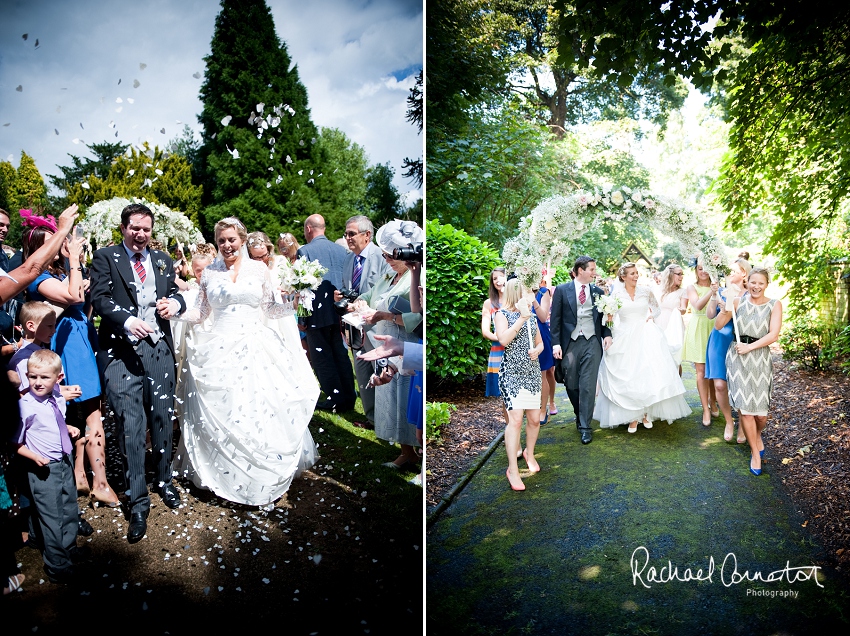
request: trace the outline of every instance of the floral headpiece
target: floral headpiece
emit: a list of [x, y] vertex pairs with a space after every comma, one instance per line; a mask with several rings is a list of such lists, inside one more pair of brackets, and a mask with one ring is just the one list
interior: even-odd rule
[[23, 225], [32, 229], [39, 227], [44, 227], [55, 233], [58, 228], [56, 220], [52, 215], [50, 215], [43, 217], [36, 215], [29, 209], [20, 209], [19, 213], [21, 217]]

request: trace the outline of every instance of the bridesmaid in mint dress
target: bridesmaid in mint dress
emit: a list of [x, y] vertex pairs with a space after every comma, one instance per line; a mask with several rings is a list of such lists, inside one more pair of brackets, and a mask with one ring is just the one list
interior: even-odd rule
[[708, 427], [711, 423], [711, 417], [720, 413], [713, 413], [710, 406], [714, 401], [713, 386], [705, 377], [706, 351], [709, 337], [714, 324], [706, 315], [706, 307], [711, 298], [717, 292], [718, 284], [712, 282], [707, 271], [703, 268], [701, 256], [696, 267], [697, 282], [687, 287], [686, 293], [692, 308], [692, 314], [686, 330], [682, 353], [682, 360], [694, 363], [697, 379], [697, 387], [703, 409], [702, 420], [703, 426]]

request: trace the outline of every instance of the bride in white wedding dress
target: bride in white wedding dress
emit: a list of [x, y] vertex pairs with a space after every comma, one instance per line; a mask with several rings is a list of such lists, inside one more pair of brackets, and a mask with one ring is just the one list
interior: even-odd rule
[[284, 343], [278, 333], [262, 324], [260, 310], [270, 319], [292, 314], [296, 308], [291, 302], [275, 303], [269, 270], [262, 262], [249, 260], [245, 246], [247, 233], [242, 222], [232, 217], [219, 221], [214, 228], [220, 256], [203, 271], [197, 305], [178, 319], [193, 323], [203, 322], [212, 313], [213, 321], [210, 331], [195, 330], [186, 344], [184, 404], [178, 404], [183, 435], [174, 462], [174, 475], [185, 478], [227, 500], [248, 505], [267, 505], [285, 493], [296, 475], [314, 464], [319, 457], [308, 427], [320, 389], [313, 373], [303, 373], [294, 355], [300, 354], [300, 343]]
[[663, 333], [654, 320], [660, 313], [659, 303], [648, 286], [637, 286], [639, 272], [632, 262], [621, 267], [618, 273], [624, 281], [624, 287], [619, 287], [613, 294], [622, 300], [622, 307], [618, 313], [619, 320], [612, 330], [612, 344], [605, 352], [599, 369], [598, 380], [599, 390], [593, 416], [603, 429], [629, 423], [628, 433], [637, 432], [638, 420], [643, 420], [645, 428], [652, 428], [652, 420], [666, 420], [670, 423], [692, 412], [684, 399], [685, 389]]

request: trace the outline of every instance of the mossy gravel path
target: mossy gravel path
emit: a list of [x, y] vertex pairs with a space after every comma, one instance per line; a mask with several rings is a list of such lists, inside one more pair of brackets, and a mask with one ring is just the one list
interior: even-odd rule
[[[564, 389], [560, 386], [557, 403], [561, 412], [542, 428], [536, 454], [543, 471], [534, 476], [522, 471], [527, 491], [516, 493], [508, 488], [504, 447], [500, 446], [427, 532], [427, 632], [434, 635], [479, 634], [773, 634], [846, 633], [850, 622], [850, 594], [830, 569], [820, 569], [817, 579], [793, 581], [795, 570], [772, 582], [734, 580], [733, 558], [739, 574], [760, 572], [764, 578], [782, 569], [819, 565], [824, 553], [809, 536], [773, 469], [780, 461], [767, 446], [765, 470], [759, 478], [748, 473], [746, 447], [724, 442], [722, 417], [704, 430], [692, 366], [686, 364], [684, 377], [693, 414], [688, 418], [628, 435], [624, 426], [614, 430], [595, 430], [592, 444], [582, 447]], [[651, 582], [648, 569], [654, 566], [662, 579], [669, 561], [683, 579], [688, 568], [706, 578], [712, 557], [715, 565], [711, 580]], [[647, 559], [640, 547], [647, 549], [650, 561], [636, 580], [630, 562], [634, 554], [638, 569]]]

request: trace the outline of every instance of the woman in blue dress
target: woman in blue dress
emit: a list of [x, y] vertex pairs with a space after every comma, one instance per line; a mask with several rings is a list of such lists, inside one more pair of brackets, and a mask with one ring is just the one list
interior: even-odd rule
[[[75, 476], [78, 493], [91, 496], [92, 503], [115, 507], [120, 505], [117, 495], [107, 482], [105, 463], [105, 439], [100, 407], [101, 389], [95, 354], [97, 347], [97, 336], [93, 325], [84, 312], [85, 294], [90, 282], [83, 278], [82, 256], [85, 239], [68, 237], [65, 241], [56, 260], [27, 289], [29, 300], [45, 301], [55, 306], [58, 318], [55, 333], [51, 342], [51, 349], [61, 356], [66, 384], [80, 386], [81, 395], [69, 403], [69, 416], [75, 411], [85, 423], [85, 435], [76, 443], [75, 464]], [[24, 260], [44, 244], [57, 229], [40, 225], [29, 230], [24, 234], [22, 247]], [[92, 487], [88, 482], [84, 462], [86, 456], [93, 474]]]
[[549, 412], [557, 413], [554, 403], [554, 398], [556, 386], [555, 375], [555, 362], [552, 350], [550, 329], [548, 323], [551, 304], [551, 294], [546, 285], [545, 271], [532, 305], [532, 309], [536, 316], [538, 328], [543, 344], [543, 349], [538, 358], [540, 365], [542, 376], [541, 407], [540, 424], [545, 425], [548, 420]]
[[[716, 327], [710, 333], [706, 351], [705, 379], [713, 382], [717, 401], [725, 420], [724, 440], [730, 442], [734, 434], [734, 424], [729, 400], [726, 369], [726, 354], [734, 338], [733, 322], [730, 321], [720, 328]], [[717, 290], [721, 300], [712, 297], [706, 308], [706, 317], [712, 321], [732, 299], [728, 297], [730, 287], [738, 291], [734, 298], [741, 298], [746, 292], [746, 279], [752, 268], [748, 261], [743, 258], [738, 258], [730, 266], [730, 273], [726, 278], [726, 286]], [[742, 430], [739, 430], [737, 442], [741, 444], [747, 443]]]

